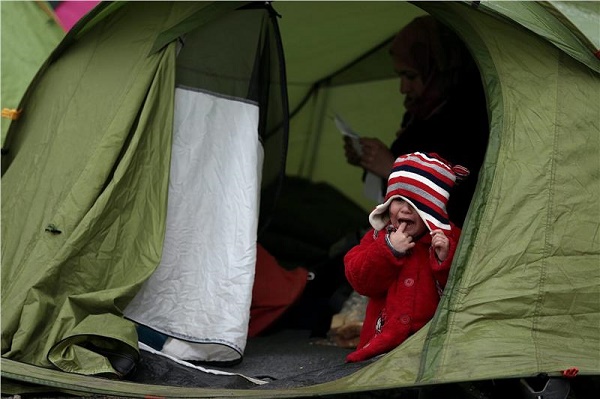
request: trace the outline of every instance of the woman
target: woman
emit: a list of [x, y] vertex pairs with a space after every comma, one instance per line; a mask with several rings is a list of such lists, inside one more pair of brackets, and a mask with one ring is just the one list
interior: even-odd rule
[[394, 68], [400, 78], [400, 93], [405, 96], [404, 103], [406, 111], [396, 138], [389, 148], [377, 138], [361, 138], [363, 153], [361, 157], [355, 152], [349, 140], [345, 139], [344, 147], [347, 161], [381, 178], [383, 191], [394, 160], [400, 155], [417, 151], [437, 153], [454, 165], [460, 164], [472, 171], [469, 177], [454, 188], [448, 207], [449, 218], [458, 226], [462, 227], [475, 187], [487, 145], [489, 130], [485, 95], [478, 70], [466, 47], [454, 33], [430, 16], [423, 16], [415, 19], [400, 31], [393, 40], [390, 51]]

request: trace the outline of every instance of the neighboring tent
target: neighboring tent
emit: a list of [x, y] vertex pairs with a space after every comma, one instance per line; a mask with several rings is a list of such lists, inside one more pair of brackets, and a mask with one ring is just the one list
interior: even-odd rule
[[[74, 392], [135, 396], [219, 397], [298, 397], [537, 375], [559, 376], [566, 369], [577, 368], [582, 375], [600, 375], [600, 155], [599, 2], [275, 2], [277, 17], [259, 2], [117, 2], [99, 5], [67, 35], [38, 74], [20, 104], [24, 115], [9, 127], [2, 172], [2, 383], [35, 383]], [[166, 281], [173, 277], [160, 271], [161, 258], [177, 266], [183, 252], [210, 274], [199, 277], [186, 271], [181, 286], [194, 281], [208, 291], [221, 281], [238, 282], [219, 292], [234, 295], [217, 298], [228, 305], [251, 292], [256, 237], [267, 224], [287, 154], [287, 173], [329, 183], [355, 200], [361, 196], [360, 172], [345, 165], [340, 138], [328, 116], [335, 112], [344, 115], [358, 131], [388, 139], [399, 123], [397, 88], [387, 57], [387, 43], [401, 26], [426, 11], [456, 30], [472, 52], [480, 68], [486, 90], [491, 123], [488, 149], [448, 285], [433, 321], [392, 352], [340, 379], [293, 389], [261, 389], [190, 388], [117, 382], [78, 374], [120, 374], [107, 352], [138, 356], [135, 328], [122, 314], [135, 296], [154, 295], [139, 289], [155, 276]], [[243, 353], [244, 303], [233, 314], [236, 345]], [[195, 254], [177, 247], [191, 236]], [[154, 316], [146, 309], [132, 319]], [[291, 115], [287, 146], [288, 107]], [[174, 219], [174, 211], [188, 210]]]
[[12, 119], [19, 117], [20, 113], [17, 106], [25, 91], [35, 74], [52, 51], [64, 37], [66, 32], [88, 11], [100, 1], [5, 1], [0, 3], [0, 9], [2, 13], [1, 56], [1, 66], [2, 74], [1, 91], [2, 123], [1, 127], [2, 147], [8, 147], [4, 145], [8, 128]]
[[64, 32], [60, 27], [51, 7], [45, 2], [41, 1], [35, 2], [12, 1], [0, 3], [0, 10], [2, 15], [1, 34], [1, 69], [2, 73], [1, 88], [1, 106], [3, 110], [2, 125], [2, 147], [5, 148], [4, 143], [11, 118], [18, 117], [18, 104], [26, 89], [35, 74], [48, 56], [64, 36]]
[[61, 26], [65, 31], [69, 31], [81, 18], [84, 15], [96, 6], [99, 2], [98, 0], [76, 1], [71, 0], [67, 1], [49, 1]]

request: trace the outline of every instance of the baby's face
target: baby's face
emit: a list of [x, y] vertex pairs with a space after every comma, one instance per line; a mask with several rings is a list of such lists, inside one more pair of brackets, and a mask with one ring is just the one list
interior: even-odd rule
[[398, 198], [392, 201], [388, 209], [390, 220], [394, 228], [398, 229], [400, 223], [404, 222], [406, 225], [404, 232], [406, 234], [413, 237], [418, 237], [424, 234], [428, 230], [424, 222], [414, 208], [406, 201]]

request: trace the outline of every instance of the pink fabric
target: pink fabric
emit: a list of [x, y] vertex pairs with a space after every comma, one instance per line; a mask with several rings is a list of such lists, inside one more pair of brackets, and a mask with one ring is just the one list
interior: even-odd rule
[[101, 1], [93, 0], [88, 1], [62, 1], [55, 10], [55, 13], [59, 21], [62, 28], [67, 32], [88, 12], [97, 5]]

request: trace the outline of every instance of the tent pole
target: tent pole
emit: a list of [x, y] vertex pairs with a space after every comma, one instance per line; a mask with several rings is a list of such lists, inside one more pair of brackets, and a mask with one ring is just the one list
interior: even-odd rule
[[309, 179], [312, 180], [315, 168], [315, 165], [318, 154], [324, 122], [326, 115], [326, 104], [328, 103], [330, 80], [329, 78], [325, 81], [321, 82], [320, 86], [317, 90], [315, 98], [315, 105], [312, 112], [313, 114], [311, 121], [309, 137], [307, 141], [307, 145], [308, 153], [305, 155], [303, 164], [300, 171], [300, 175]]

